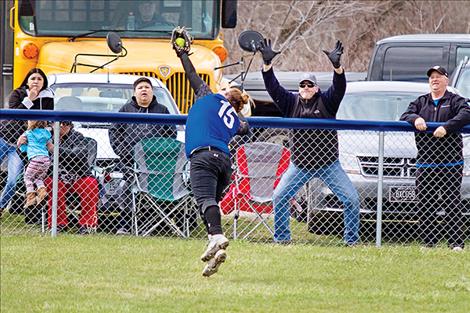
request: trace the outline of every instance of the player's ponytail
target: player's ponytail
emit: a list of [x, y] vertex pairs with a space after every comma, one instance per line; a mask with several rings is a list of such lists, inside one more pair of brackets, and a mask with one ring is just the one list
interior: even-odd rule
[[229, 101], [237, 113], [240, 112], [243, 108], [245, 104], [247, 104], [250, 98], [248, 94], [245, 92], [235, 87], [232, 87], [229, 91], [226, 97], [228, 101]]

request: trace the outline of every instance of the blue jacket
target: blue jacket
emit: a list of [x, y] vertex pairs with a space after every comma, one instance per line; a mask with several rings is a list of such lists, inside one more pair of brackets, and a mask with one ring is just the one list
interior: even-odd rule
[[228, 145], [232, 137], [237, 134], [242, 135], [247, 134], [249, 130], [249, 126], [242, 114], [238, 114], [225, 97], [219, 94], [213, 94], [209, 87], [198, 75], [187, 54], [183, 53], [180, 58], [187, 77], [195, 94], [197, 100], [190, 109], [186, 123], [185, 140], [185, 151], [188, 158], [193, 150], [198, 148], [210, 146], [215, 147], [224, 152], [230, 155]]
[[219, 94], [209, 94], [195, 101], [189, 112], [186, 123], [185, 142], [186, 155], [189, 158], [192, 151], [197, 148], [208, 146], [215, 147], [230, 155], [228, 145], [231, 139], [237, 132], [240, 126], [240, 121], [236, 112], [226, 98]]
[[50, 156], [47, 147], [47, 143], [52, 139], [51, 133], [49, 130], [42, 128], [36, 128], [31, 130], [27, 130], [24, 134], [26, 135], [27, 139], [27, 144], [21, 145], [20, 148], [21, 152], [27, 152], [28, 159], [30, 160], [35, 157], [40, 156]]

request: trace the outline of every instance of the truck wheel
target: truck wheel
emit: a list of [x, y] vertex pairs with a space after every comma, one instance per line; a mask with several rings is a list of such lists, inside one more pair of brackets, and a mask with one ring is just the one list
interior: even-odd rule
[[343, 231], [342, 216], [342, 212], [325, 212], [321, 210], [316, 209], [312, 209], [308, 214], [308, 219], [307, 223], [309, 232], [319, 235], [342, 235]]

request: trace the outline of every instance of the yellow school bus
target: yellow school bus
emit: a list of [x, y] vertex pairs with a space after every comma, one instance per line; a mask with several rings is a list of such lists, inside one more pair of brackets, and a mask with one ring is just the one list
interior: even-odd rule
[[[182, 113], [187, 113], [195, 98], [184, 73], [183, 69], [170, 44], [171, 31], [176, 26], [185, 26], [194, 38], [191, 59], [200, 76], [215, 91], [222, 78], [222, 73], [219, 68], [227, 57], [227, 51], [224, 47], [221, 34], [221, 28], [232, 28], [236, 26], [237, 0], [40, 0], [16, 0], [10, 11], [10, 26], [14, 32], [14, 50], [13, 73], [14, 88], [18, 87], [29, 70], [34, 67], [39, 67], [47, 74], [65, 72], [104, 72], [156, 77], [165, 83], [175, 99]], [[117, 33], [121, 39], [125, 52], [118, 54], [111, 52], [105, 40], [109, 32]]]

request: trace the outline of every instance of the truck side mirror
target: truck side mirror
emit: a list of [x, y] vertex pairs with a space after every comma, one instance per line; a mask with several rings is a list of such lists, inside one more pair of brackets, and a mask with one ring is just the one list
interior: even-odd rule
[[222, 0], [222, 8], [221, 6], [222, 14], [222, 28], [235, 28], [237, 23], [237, 0]]
[[263, 39], [263, 37], [259, 32], [251, 30], [246, 30], [241, 33], [238, 37], [238, 42], [241, 49], [248, 52], [254, 52], [258, 51], [260, 47], [260, 43]]
[[113, 32], [109, 32], [106, 37], [106, 39], [108, 46], [113, 53], [117, 54], [121, 53], [122, 49], [123, 49], [122, 42], [120, 37], [117, 33]]

